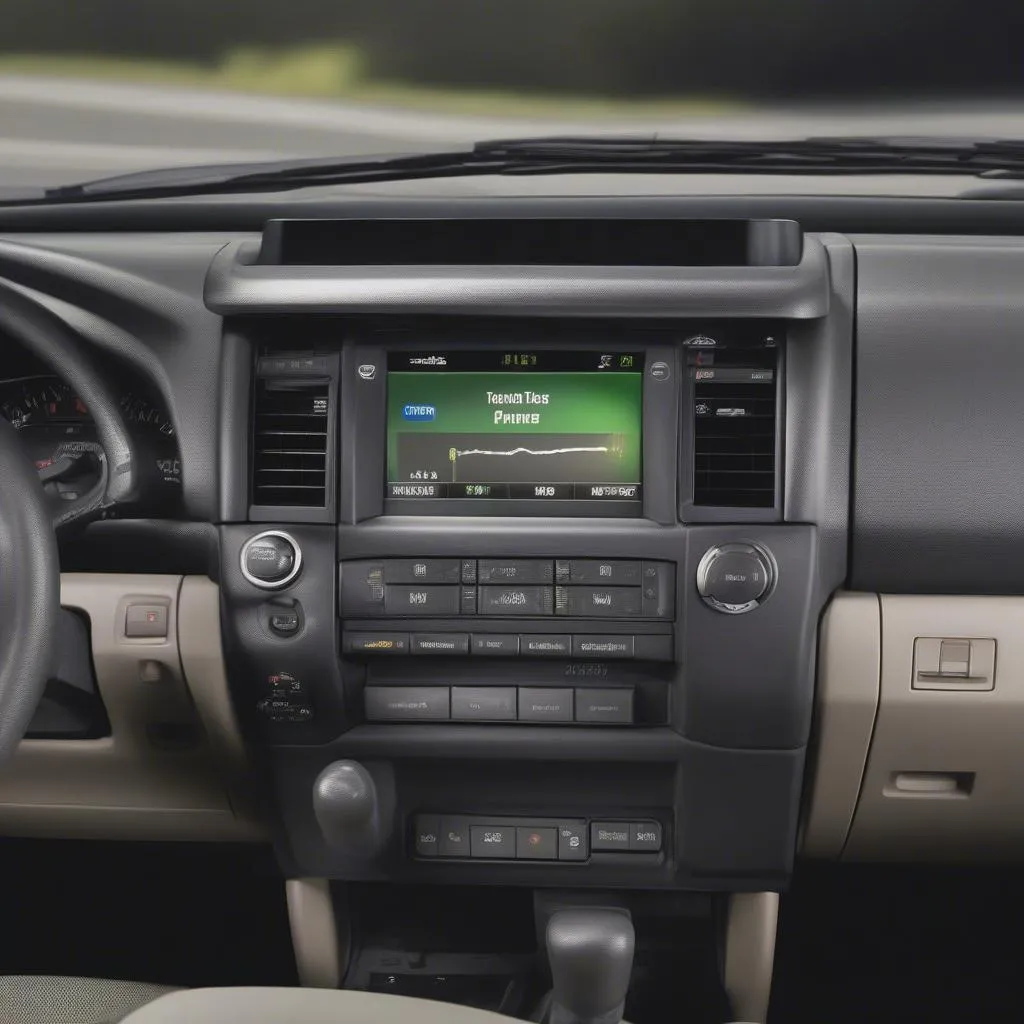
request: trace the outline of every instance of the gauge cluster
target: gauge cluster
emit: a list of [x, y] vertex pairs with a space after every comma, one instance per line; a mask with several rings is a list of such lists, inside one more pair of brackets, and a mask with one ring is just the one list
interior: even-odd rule
[[[18, 430], [48, 489], [58, 499], [72, 502], [98, 482], [98, 467], [88, 455], [88, 446], [97, 440], [95, 425], [86, 406], [69, 385], [56, 376], [41, 374], [0, 381], [0, 414]], [[173, 423], [154, 401], [136, 391], [124, 390], [118, 396], [121, 409], [137, 443], [144, 462], [142, 502], [147, 505], [175, 503], [180, 500], [181, 464]]]

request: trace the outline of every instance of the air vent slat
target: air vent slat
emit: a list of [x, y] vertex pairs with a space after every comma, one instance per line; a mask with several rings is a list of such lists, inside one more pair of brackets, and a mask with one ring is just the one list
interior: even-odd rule
[[750, 508], [771, 508], [775, 503], [776, 428], [776, 385], [774, 381], [721, 384], [697, 381], [694, 386], [693, 441], [694, 447], [694, 503], [701, 506]]
[[283, 506], [301, 508], [325, 508], [327, 504], [327, 456], [329, 445], [329, 409], [330, 387], [328, 380], [261, 379], [257, 381], [253, 418], [252, 503], [259, 506]]

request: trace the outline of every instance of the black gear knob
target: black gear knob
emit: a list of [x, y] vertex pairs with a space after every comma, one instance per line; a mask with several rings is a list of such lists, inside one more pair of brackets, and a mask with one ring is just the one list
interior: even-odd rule
[[314, 784], [313, 800], [315, 816], [327, 843], [339, 852], [349, 857], [367, 859], [372, 857], [378, 852], [384, 840], [380, 802], [374, 778], [364, 766], [355, 761], [344, 760], [331, 763], [320, 773]]
[[581, 908], [557, 911], [549, 920], [546, 932], [546, 943], [553, 984], [550, 1024], [617, 1024], [621, 1021], [631, 976], [635, 942], [634, 926], [627, 912], [613, 909]]

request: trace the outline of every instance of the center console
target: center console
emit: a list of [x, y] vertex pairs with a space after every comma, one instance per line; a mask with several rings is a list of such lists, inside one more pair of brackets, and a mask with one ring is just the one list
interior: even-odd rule
[[[234, 253], [208, 289], [226, 318], [225, 447], [246, 469], [225, 481], [220, 570], [224, 629], [237, 709], [263, 758], [281, 862], [294, 875], [356, 880], [592, 888], [742, 891], [783, 887], [793, 864], [813, 695], [815, 638], [820, 610], [846, 573], [852, 265], [845, 241], [808, 235], [788, 257], [784, 246], [738, 267], [637, 267], [615, 284], [615, 308], [584, 299], [555, 281], [523, 283], [522, 268], [457, 268], [467, 287], [423, 307], [423, 277], [399, 268], [360, 268], [365, 287], [355, 298], [352, 267], [290, 266], [267, 250]], [[359, 765], [360, 791], [326, 791], [324, 781], [355, 777], [331, 766]], [[582, 267], [578, 275], [600, 294], [600, 268]], [[332, 836], [366, 835], [363, 847]], [[315, 278], [319, 305], [304, 291]]]

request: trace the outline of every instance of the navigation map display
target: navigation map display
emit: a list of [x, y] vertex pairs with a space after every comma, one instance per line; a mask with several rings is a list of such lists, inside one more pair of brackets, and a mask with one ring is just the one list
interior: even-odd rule
[[470, 499], [520, 499], [534, 501], [641, 501], [643, 353], [639, 352], [591, 351], [494, 351], [390, 352], [387, 382], [387, 456], [389, 500]]

